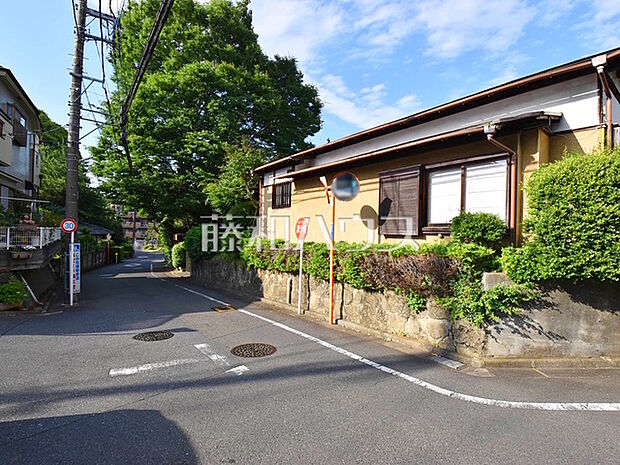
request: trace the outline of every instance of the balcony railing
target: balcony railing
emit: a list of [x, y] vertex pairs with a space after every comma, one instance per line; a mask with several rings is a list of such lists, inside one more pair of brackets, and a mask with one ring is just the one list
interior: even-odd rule
[[17, 227], [0, 227], [0, 249], [20, 248], [25, 249], [40, 249], [61, 239], [62, 235], [60, 228], [52, 227], [43, 227], [28, 229]]

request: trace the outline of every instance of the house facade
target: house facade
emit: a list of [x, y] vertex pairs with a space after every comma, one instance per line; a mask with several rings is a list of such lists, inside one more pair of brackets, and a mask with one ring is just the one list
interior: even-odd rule
[[382, 243], [411, 238], [417, 241], [432, 240], [449, 234], [451, 219], [461, 211], [494, 213], [507, 222], [512, 241], [519, 241], [523, 219], [527, 216], [527, 198], [522, 188], [530, 175], [542, 165], [561, 159], [565, 152], [586, 152], [604, 144], [612, 145], [618, 137], [620, 118], [620, 78], [620, 47], [530, 75], [298, 153], [259, 167], [261, 233], [263, 237], [283, 239], [295, 243], [294, 223], [300, 217], [310, 217], [307, 241], [328, 241], [332, 212], [321, 177], [329, 184], [341, 172], [351, 172], [359, 179], [360, 193], [350, 202], [336, 202], [335, 241]]
[[37, 199], [41, 178], [41, 158], [39, 152], [39, 144], [41, 129], [41, 124], [38, 110], [10, 70], [6, 68], [0, 67], [0, 204], [7, 210], [12, 210], [16, 198]]

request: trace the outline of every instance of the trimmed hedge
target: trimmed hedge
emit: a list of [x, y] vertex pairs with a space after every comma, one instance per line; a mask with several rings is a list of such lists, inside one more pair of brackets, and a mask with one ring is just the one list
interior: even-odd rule
[[172, 247], [171, 254], [171, 258], [172, 264], [174, 268], [185, 268], [186, 262], [186, 250], [184, 241], [176, 244]]
[[463, 243], [472, 243], [485, 246], [494, 249], [499, 249], [503, 240], [507, 233], [507, 228], [506, 224], [501, 218], [496, 215], [487, 213], [474, 213], [462, 212], [452, 220], [451, 227], [451, 238], [455, 241]]
[[[413, 292], [421, 296], [442, 295], [450, 293], [452, 280], [457, 276], [457, 262], [454, 258], [430, 253], [424, 254], [407, 250], [413, 253], [392, 256], [379, 248], [374, 247], [363, 249], [357, 244], [338, 243], [335, 252], [334, 272], [336, 280], [362, 289]], [[241, 252], [241, 258], [248, 265], [255, 268], [291, 273], [299, 272], [299, 249], [282, 247], [283, 243], [278, 242], [275, 250], [271, 250], [269, 241], [264, 241], [259, 249], [251, 245], [246, 245]], [[329, 248], [325, 243], [304, 243], [304, 257], [303, 268], [304, 272], [320, 280], [328, 281], [329, 277]]]
[[606, 150], [587, 155], [570, 155], [562, 160], [545, 166], [532, 174], [527, 186], [529, 219], [525, 222], [525, 232], [531, 238], [520, 248], [508, 248], [503, 251], [502, 264], [508, 275], [517, 282], [532, 282], [550, 279], [568, 279], [574, 281], [593, 279], [604, 281], [620, 281], [620, 148], [612, 151]]

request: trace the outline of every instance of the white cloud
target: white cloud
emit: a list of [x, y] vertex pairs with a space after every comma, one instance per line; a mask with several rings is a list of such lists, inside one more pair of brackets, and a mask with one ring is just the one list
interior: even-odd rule
[[437, 56], [441, 58], [453, 58], [471, 50], [480, 50], [484, 52], [496, 53], [503, 52], [520, 38], [526, 25], [535, 16], [535, 9], [529, 6], [523, 0], [505, 0], [501, 2], [491, 2], [484, 0], [462, 0], [458, 2], [449, 2], [438, 0], [424, 0], [416, 3], [416, 18], [423, 26], [427, 36], [428, 49], [427, 54]]
[[590, 19], [580, 24], [579, 28], [582, 32], [582, 36], [599, 50], [612, 48], [620, 45], [620, 29], [618, 25], [620, 22], [620, 1], [616, 0], [594, 0], [589, 7], [593, 13]]
[[320, 47], [343, 31], [345, 21], [343, 8], [336, 2], [315, 2], [308, 0], [257, 0], [249, 4], [253, 14], [254, 29], [259, 36], [259, 41], [264, 51], [270, 55], [276, 54], [295, 57], [302, 63], [306, 63], [316, 59], [320, 51]]
[[[326, 111], [351, 124], [363, 129], [387, 122], [412, 113], [419, 107], [416, 97], [412, 95], [407, 95], [392, 103], [386, 102], [386, 86], [382, 83], [361, 89], [357, 94], [346, 86], [342, 88], [343, 80], [338, 76], [329, 75], [318, 83], [320, 93]], [[334, 83], [339, 84], [334, 87]]]

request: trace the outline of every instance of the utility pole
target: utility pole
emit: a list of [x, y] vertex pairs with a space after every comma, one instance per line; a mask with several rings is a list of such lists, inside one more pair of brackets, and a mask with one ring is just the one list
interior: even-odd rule
[[[78, 0], [78, 5], [76, 19], [75, 45], [71, 78], [71, 83], [69, 107], [69, 130], [67, 142], [66, 173], [66, 183], [65, 216], [74, 219], [77, 225], [78, 217], [78, 198], [79, 166], [80, 154], [79, 150], [80, 140], [80, 119], [84, 53], [87, 0]], [[74, 269], [75, 254], [74, 245], [75, 232], [72, 232], [67, 243], [68, 256], [66, 255], [68, 263], [68, 274], [67, 287], [70, 305], [78, 298], [74, 294], [74, 273], [79, 277], [80, 271]], [[79, 264], [79, 254], [75, 264]]]
[[65, 216], [78, 221], [78, 187], [79, 165], [80, 154], [79, 150], [82, 83], [85, 34], [85, 27], [87, 8], [87, 0], [78, 0], [74, 55], [71, 76], [71, 83], [69, 109], [69, 130], [67, 143]]

